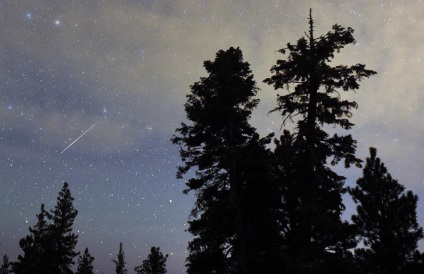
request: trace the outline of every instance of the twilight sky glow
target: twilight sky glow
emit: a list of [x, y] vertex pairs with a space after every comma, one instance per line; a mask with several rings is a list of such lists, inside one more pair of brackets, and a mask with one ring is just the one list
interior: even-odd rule
[[[370, 146], [375, 146], [393, 177], [420, 196], [418, 215], [420, 224], [424, 226], [424, 213], [421, 207], [424, 199], [424, 77], [420, 77], [424, 70], [424, 18], [424, 2], [419, 0], [400, 1], [360, 0], [356, 1], [242, 0], [213, 1], [181, 0], [101, 0], [1, 0], [0, 5], [0, 257], [7, 253], [13, 262], [20, 251], [18, 242], [36, 222], [36, 217], [41, 203], [52, 209], [63, 181], [68, 181], [79, 213], [73, 229], [79, 236], [78, 251], [87, 247], [95, 258], [94, 265], [98, 272], [114, 273], [113, 261], [122, 241], [130, 273], [146, 258], [151, 246], [160, 246], [162, 251], [169, 254], [168, 273], [183, 273], [189, 234], [185, 232], [187, 219], [194, 200], [192, 196], [181, 194], [185, 183], [175, 178], [176, 167], [180, 162], [177, 148], [169, 141], [175, 129], [185, 118], [183, 106], [190, 85], [206, 74], [202, 66], [204, 60], [214, 59], [217, 50], [240, 46], [262, 90], [259, 94], [261, 102], [251, 121], [262, 134], [272, 131], [279, 135], [281, 119], [277, 114], [266, 115], [275, 106], [276, 91], [260, 82], [270, 76], [269, 69], [282, 55], [274, 51], [301, 37], [306, 29], [309, 7], [313, 9], [317, 35], [325, 33], [336, 23], [354, 28], [357, 44], [341, 51], [334, 64], [364, 63], [379, 74], [364, 81], [356, 94], [348, 95], [360, 104], [352, 120], [356, 125], [351, 133], [358, 141], [357, 155], [364, 160]], [[361, 169], [341, 170], [350, 185], [361, 175]], [[355, 208], [347, 198], [347, 217]], [[94, 124], [89, 131], [65, 151], [61, 152]]]

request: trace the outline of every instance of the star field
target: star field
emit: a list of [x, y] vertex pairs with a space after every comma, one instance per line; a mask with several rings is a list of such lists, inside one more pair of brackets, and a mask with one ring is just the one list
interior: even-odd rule
[[[68, 182], [78, 210], [74, 231], [79, 235], [77, 251], [87, 247], [95, 258], [94, 265], [97, 272], [113, 273], [115, 256], [122, 241], [129, 273], [146, 258], [151, 246], [160, 246], [161, 251], [170, 255], [167, 262], [168, 273], [184, 273], [187, 243], [191, 237], [185, 230], [194, 199], [192, 195], [183, 195], [184, 181], [175, 179], [176, 168], [180, 163], [178, 148], [169, 142], [174, 130], [185, 119], [184, 104], [190, 85], [206, 74], [202, 66], [204, 60], [212, 60], [218, 50], [239, 46], [250, 64], [259, 87], [260, 105], [251, 120], [262, 135], [272, 131], [279, 135], [281, 119], [277, 114], [266, 114], [275, 106], [276, 92], [261, 81], [270, 76], [269, 68], [282, 56], [274, 51], [301, 37], [307, 28], [308, 10], [312, 7], [317, 34], [324, 34], [335, 23], [355, 29], [356, 45], [343, 49], [334, 61], [334, 65], [362, 63], [379, 74], [364, 81], [356, 94], [346, 95], [358, 102], [360, 108], [354, 112], [352, 136], [358, 140], [357, 156], [366, 158], [368, 146], [375, 146], [393, 177], [420, 196], [418, 215], [420, 224], [424, 226], [424, 213], [421, 206], [424, 198], [424, 79], [421, 75], [424, 70], [423, 54], [424, 2], [418, 0], [404, 1], [295, 1], [283, 0], [171, 1], [135, 0], [113, 1], [5, 0], [0, 4], [0, 256], [7, 254], [13, 262], [21, 251], [18, 242], [36, 222], [36, 215], [42, 202], [49, 209], [53, 208], [64, 180]], [[350, 186], [361, 175], [361, 169], [341, 170]], [[351, 199], [346, 199], [346, 219], [355, 210]], [[65, 151], [60, 153], [94, 124], [92, 128]]]

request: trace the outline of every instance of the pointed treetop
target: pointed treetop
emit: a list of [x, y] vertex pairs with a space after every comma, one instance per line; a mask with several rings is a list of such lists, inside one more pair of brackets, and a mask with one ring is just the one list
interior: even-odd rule
[[312, 18], [312, 8], [310, 8], [309, 17], [309, 39], [310, 37], [311, 44], [312, 46], [313, 36], [313, 29], [314, 25], [313, 27], [314, 22]]
[[115, 264], [115, 266], [116, 274], [124, 274], [128, 273], [127, 269], [125, 268], [126, 264], [125, 257], [125, 252], [123, 251], [122, 242], [120, 242], [119, 251], [117, 255], [117, 259], [112, 259], [112, 260]]

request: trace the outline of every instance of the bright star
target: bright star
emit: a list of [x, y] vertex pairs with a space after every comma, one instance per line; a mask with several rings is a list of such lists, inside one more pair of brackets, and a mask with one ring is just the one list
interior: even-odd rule
[[54, 23], [57, 27], [58, 26], [61, 24], [60, 20], [55, 20]]

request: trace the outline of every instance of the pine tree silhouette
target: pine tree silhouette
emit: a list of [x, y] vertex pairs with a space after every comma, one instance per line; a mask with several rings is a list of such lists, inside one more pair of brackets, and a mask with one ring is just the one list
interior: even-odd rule
[[163, 255], [159, 247], [152, 247], [147, 259], [143, 261], [142, 265], [135, 267], [134, 271], [135, 271], [139, 274], [165, 274], [167, 273], [166, 266], [166, 261], [168, 257], [168, 255]]
[[54, 245], [54, 253], [49, 262], [60, 270], [60, 273], [73, 273], [70, 267], [74, 264], [74, 258], [80, 253], [75, 251], [78, 236], [72, 232], [72, 227], [78, 212], [74, 207], [73, 204], [74, 199], [71, 194], [68, 183], [65, 182], [59, 194], [55, 208], [51, 212], [51, 218], [53, 222], [50, 227], [51, 233], [51, 239]]
[[79, 256], [78, 261], [78, 265], [77, 272], [74, 274], [93, 274], [93, 264], [94, 258], [89, 252], [88, 248], [86, 248], [83, 254]]
[[272, 210], [267, 208], [279, 199], [267, 175], [269, 153], [264, 146], [270, 142], [271, 136], [261, 139], [249, 122], [251, 113], [258, 103], [258, 99], [253, 99], [258, 90], [248, 63], [243, 61], [241, 49], [231, 48], [226, 51], [219, 50], [214, 61], [205, 61], [204, 66], [209, 75], [192, 85], [185, 108], [190, 124], [183, 123], [177, 130], [178, 135], [172, 138], [173, 142], [181, 147], [180, 154], [185, 165], [179, 168], [177, 176], [179, 179], [191, 169], [195, 169], [195, 177], [190, 178], [187, 183], [188, 189], [184, 192], [195, 191], [197, 199], [191, 217], [189, 230], [195, 237], [189, 244], [190, 253], [187, 261], [188, 273], [255, 273], [255, 269], [265, 265], [263, 258], [272, 258], [275, 251], [270, 251], [275, 245], [278, 232], [271, 216]]
[[77, 241], [77, 236], [72, 231], [72, 227], [78, 211], [73, 206], [73, 198], [66, 182], [65, 182], [62, 189], [59, 194], [55, 208], [51, 213], [45, 210], [44, 204], [41, 205], [41, 211], [37, 216], [38, 222], [33, 228], [29, 227], [30, 234], [20, 240], [19, 244], [24, 254], [18, 256], [18, 261], [12, 264], [13, 271], [18, 274], [36, 274], [55, 273], [59, 274], [66, 273], [73, 273], [70, 268], [73, 263], [73, 259], [78, 253], [74, 251]]
[[116, 274], [125, 274], [128, 272], [126, 268], [125, 269], [126, 265], [125, 256], [122, 245], [122, 241], [120, 244], [119, 251], [117, 255], [117, 259], [112, 259], [112, 260], [115, 264], [115, 270]]
[[315, 38], [313, 18], [310, 10], [308, 33], [294, 44], [287, 43], [287, 47], [278, 51], [283, 54], [289, 52], [287, 60], [278, 60], [271, 70], [274, 75], [263, 81], [277, 89], [287, 88], [289, 93], [285, 95], [277, 95], [278, 106], [271, 111], [279, 111], [283, 117], [283, 125], [294, 121], [296, 125], [291, 146], [294, 151], [290, 160], [290, 176], [280, 180], [285, 194], [284, 210], [287, 214], [287, 229], [285, 233], [286, 257], [291, 273], [326, 273], [346, 271], [335, 268], [346, 263], [337, 263], [341, 258], [349, 256], [346, 250], [354, 244], [353, 238], [349, 234], [351, 229], [347, 223], [341, 221], [341, 215], [344, 208], [342, 201], [344, 178], [331, 170], [327, 163], [335, 165], [342, 160], [347, 168], [352, 164], [359, 166], [361, 161], [355, 157], [356, 142], [350, 135], [342, 136], [335, 134], [331, 137], [324, 129], [325, 125], [338, 126], [346, 130], [350, 129], [353, 125], [349, 120], [352, 108], [357, 108], [357, 102], [342, 100], [339, 90], [347, 92], [359, 88], [359, 81], [374, 74], [373, 70], [368, 70], [361, 64], [350, 66], [339, 65], [331, 67], [329, 64], [337, 53], [347, 45], [354, 43], [353, 30], [336, 25], [326, 34]]
[[11, 270], [11, 264], [9, 260], [9, 257], [6, 255], [3, 256], [3, 261], [1, 266], [0, 267], [0, 274], [7, 274], [12, 273]]
[[[412, 270], [422, 263], [422, 258], [417, 249], [418, 241], [423, 238], [423, 229], [418, 225], [416, 217], [416, 209], [418, 197], [410, 191], [405, 191], [405, 187], [392, 178], [386, 167], [377, 156], [377, 152], [375, 148], [370, 148], [370, 157], [367, 158], [362, 177], [357, 180], [357, 186], [349, 190], [352, 196], [357, 205], [357, 214], [352, 216], [352, 220], [357, 227], [358, 235], [363, 241], [365, 248], [357, 248], [355, 251], [357, 259], [361, 264], [361, 273], [377, 273], [381, 274], [404, 273], [415, 273]], [[416, 264], [413, 268], [410, 264]]]

